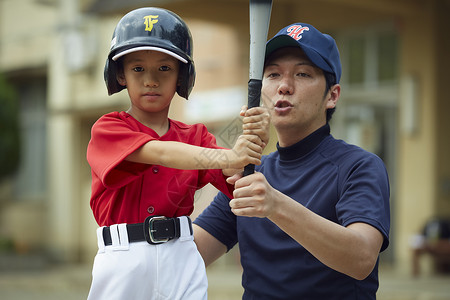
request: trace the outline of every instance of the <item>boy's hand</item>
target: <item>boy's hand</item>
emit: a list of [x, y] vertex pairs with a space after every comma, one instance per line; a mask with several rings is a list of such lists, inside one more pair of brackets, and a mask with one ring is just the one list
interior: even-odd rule
[[234, 183], [234, 181], [228, 182], [229, 179], [231, 178], [235, 178], [235, 176], [242, 176], [243, 172], [243, 168], [239, 168], [241, 169], [223, 169], [222, 172], [228, 178], [226, 179], [228, 183], [230, 184], [234, 184]]
[[[243, 134], [239, 137], [233, 150], [235, 154], [237, 153], [241, 153], [245, 147], [245, 141], [254, 145], [246, 150], [251, 150], [245, 155], [241, 155], [241, 161], [247, 161], [243, 166], [233, 167], [231, 166], [227, 169], [223, 169], [223, 174], [227, 176], [231, 176], [242, 173], [244, 166], [251, 164], [259, 165], [261, 157], [262, 151], [267, 145], [269, 140], [269, 127], [270, 125], [268, 109], [264, 107], [256, 107], [249, 109], [244, 105], [241, 109], [240, 115], [243, 116]], [[256, 146], [256, 145], [260, 145], [260, 151]]]
[[260, 165], [261, 161], [262, 152], [264, 144], [259, 137], [255, 135], [250, 135], [244, 134], [239, 136], [233, 149], [226, 151], [230, 152], [227, 154], [229, 164], [227, 169], [243, 169], [246, 165], [251, 164]]
[[240, 115], [244, 117], [243, 120], [243, 134], [250, 134], [256, 135], [262, 140], [263, 144], [263, 149], [267, 145], [269, 141], [270, 119], [268, 109], [265, 107], [255, 107], [247, 110], [247, 106], [243, 106], [241, 109]]

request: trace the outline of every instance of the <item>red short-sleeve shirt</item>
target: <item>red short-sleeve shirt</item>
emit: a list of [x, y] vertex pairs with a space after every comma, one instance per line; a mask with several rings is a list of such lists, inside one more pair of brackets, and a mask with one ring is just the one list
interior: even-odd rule
[[160, 215], [168, 217], [174, 217], [192, 214], [193, 208], [194, 192], [209, 183], [232, 198], [232, 186], [227, 184], [221, 170], [217, 169], [209, 170], [181, 170], [154, 165], [135, 163], [123, 160], [130, 154], [151, 140], [172, 141], [177, 141], [207, 148], [218, 148], [215, 137], [202, 124], [188, 125], [169, 119], [170, 127], [167, 133], [160, 137], [156, 132], [140, 123], [126, 112], [114, 112], [102, 116], [92, 127], [91, 138], [87, 151], [87, 159], [91, 167], [92, 177], [92, 193], [90, 203], [95, 219], [100, 226], [107, 226], [120, 223], [141, 223], [150, 215]]

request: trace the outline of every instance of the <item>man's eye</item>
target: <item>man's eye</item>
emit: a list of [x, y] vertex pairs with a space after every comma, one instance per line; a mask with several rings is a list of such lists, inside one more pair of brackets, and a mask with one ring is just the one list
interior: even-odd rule
[[301, 72], [297, 74], [299, 75], [297, 76], [304, 77], [310, 77], [309, 74]]
[[269, 73], [267, 77], [269, 78], [273, 78], [279, 76], [279, 74], [277, 73]]
[[143, 67], [135, 67], [134, 66], [133, 71], [138, 72], [142, 72], [144, 70]]

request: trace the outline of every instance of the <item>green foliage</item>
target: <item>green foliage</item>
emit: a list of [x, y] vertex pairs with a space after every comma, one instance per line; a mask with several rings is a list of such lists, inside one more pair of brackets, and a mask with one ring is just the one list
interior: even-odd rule
[[4, 77], [0, 75], [0, 179], [12, 174], [16, 169], [19, 163], [20, 153], [19, 119], [19, 103], [17, 95], [14, 88], [6, 81]]

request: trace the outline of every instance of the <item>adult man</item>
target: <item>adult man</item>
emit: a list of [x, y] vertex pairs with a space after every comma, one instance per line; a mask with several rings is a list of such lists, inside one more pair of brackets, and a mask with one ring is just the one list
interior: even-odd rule
[[360, 148], [335, 139], [330, 134], [329, 121], [340, 95], [341, 66], [337, 47], [333, 38], [320, 32], [311, 25], [297, 23], [285, 27], [267, 43], [262, 92], [278, 137], [277, 151], [263, 157], [261, 166], [256, 167], [256, 173], [242, 178], [231, 178], [235, 184], [234, 199], [230, 200], [220, 192], [209, 207], [196, 219], [194, 229], [197, 246], [207, 265], [216, 259], [239, 242], [243, 272], [244, 299], [375, 299], [378, 286], [378, 254], [388, 246], [390, 221], [388, 176], [383, 163], [378, 157]]

